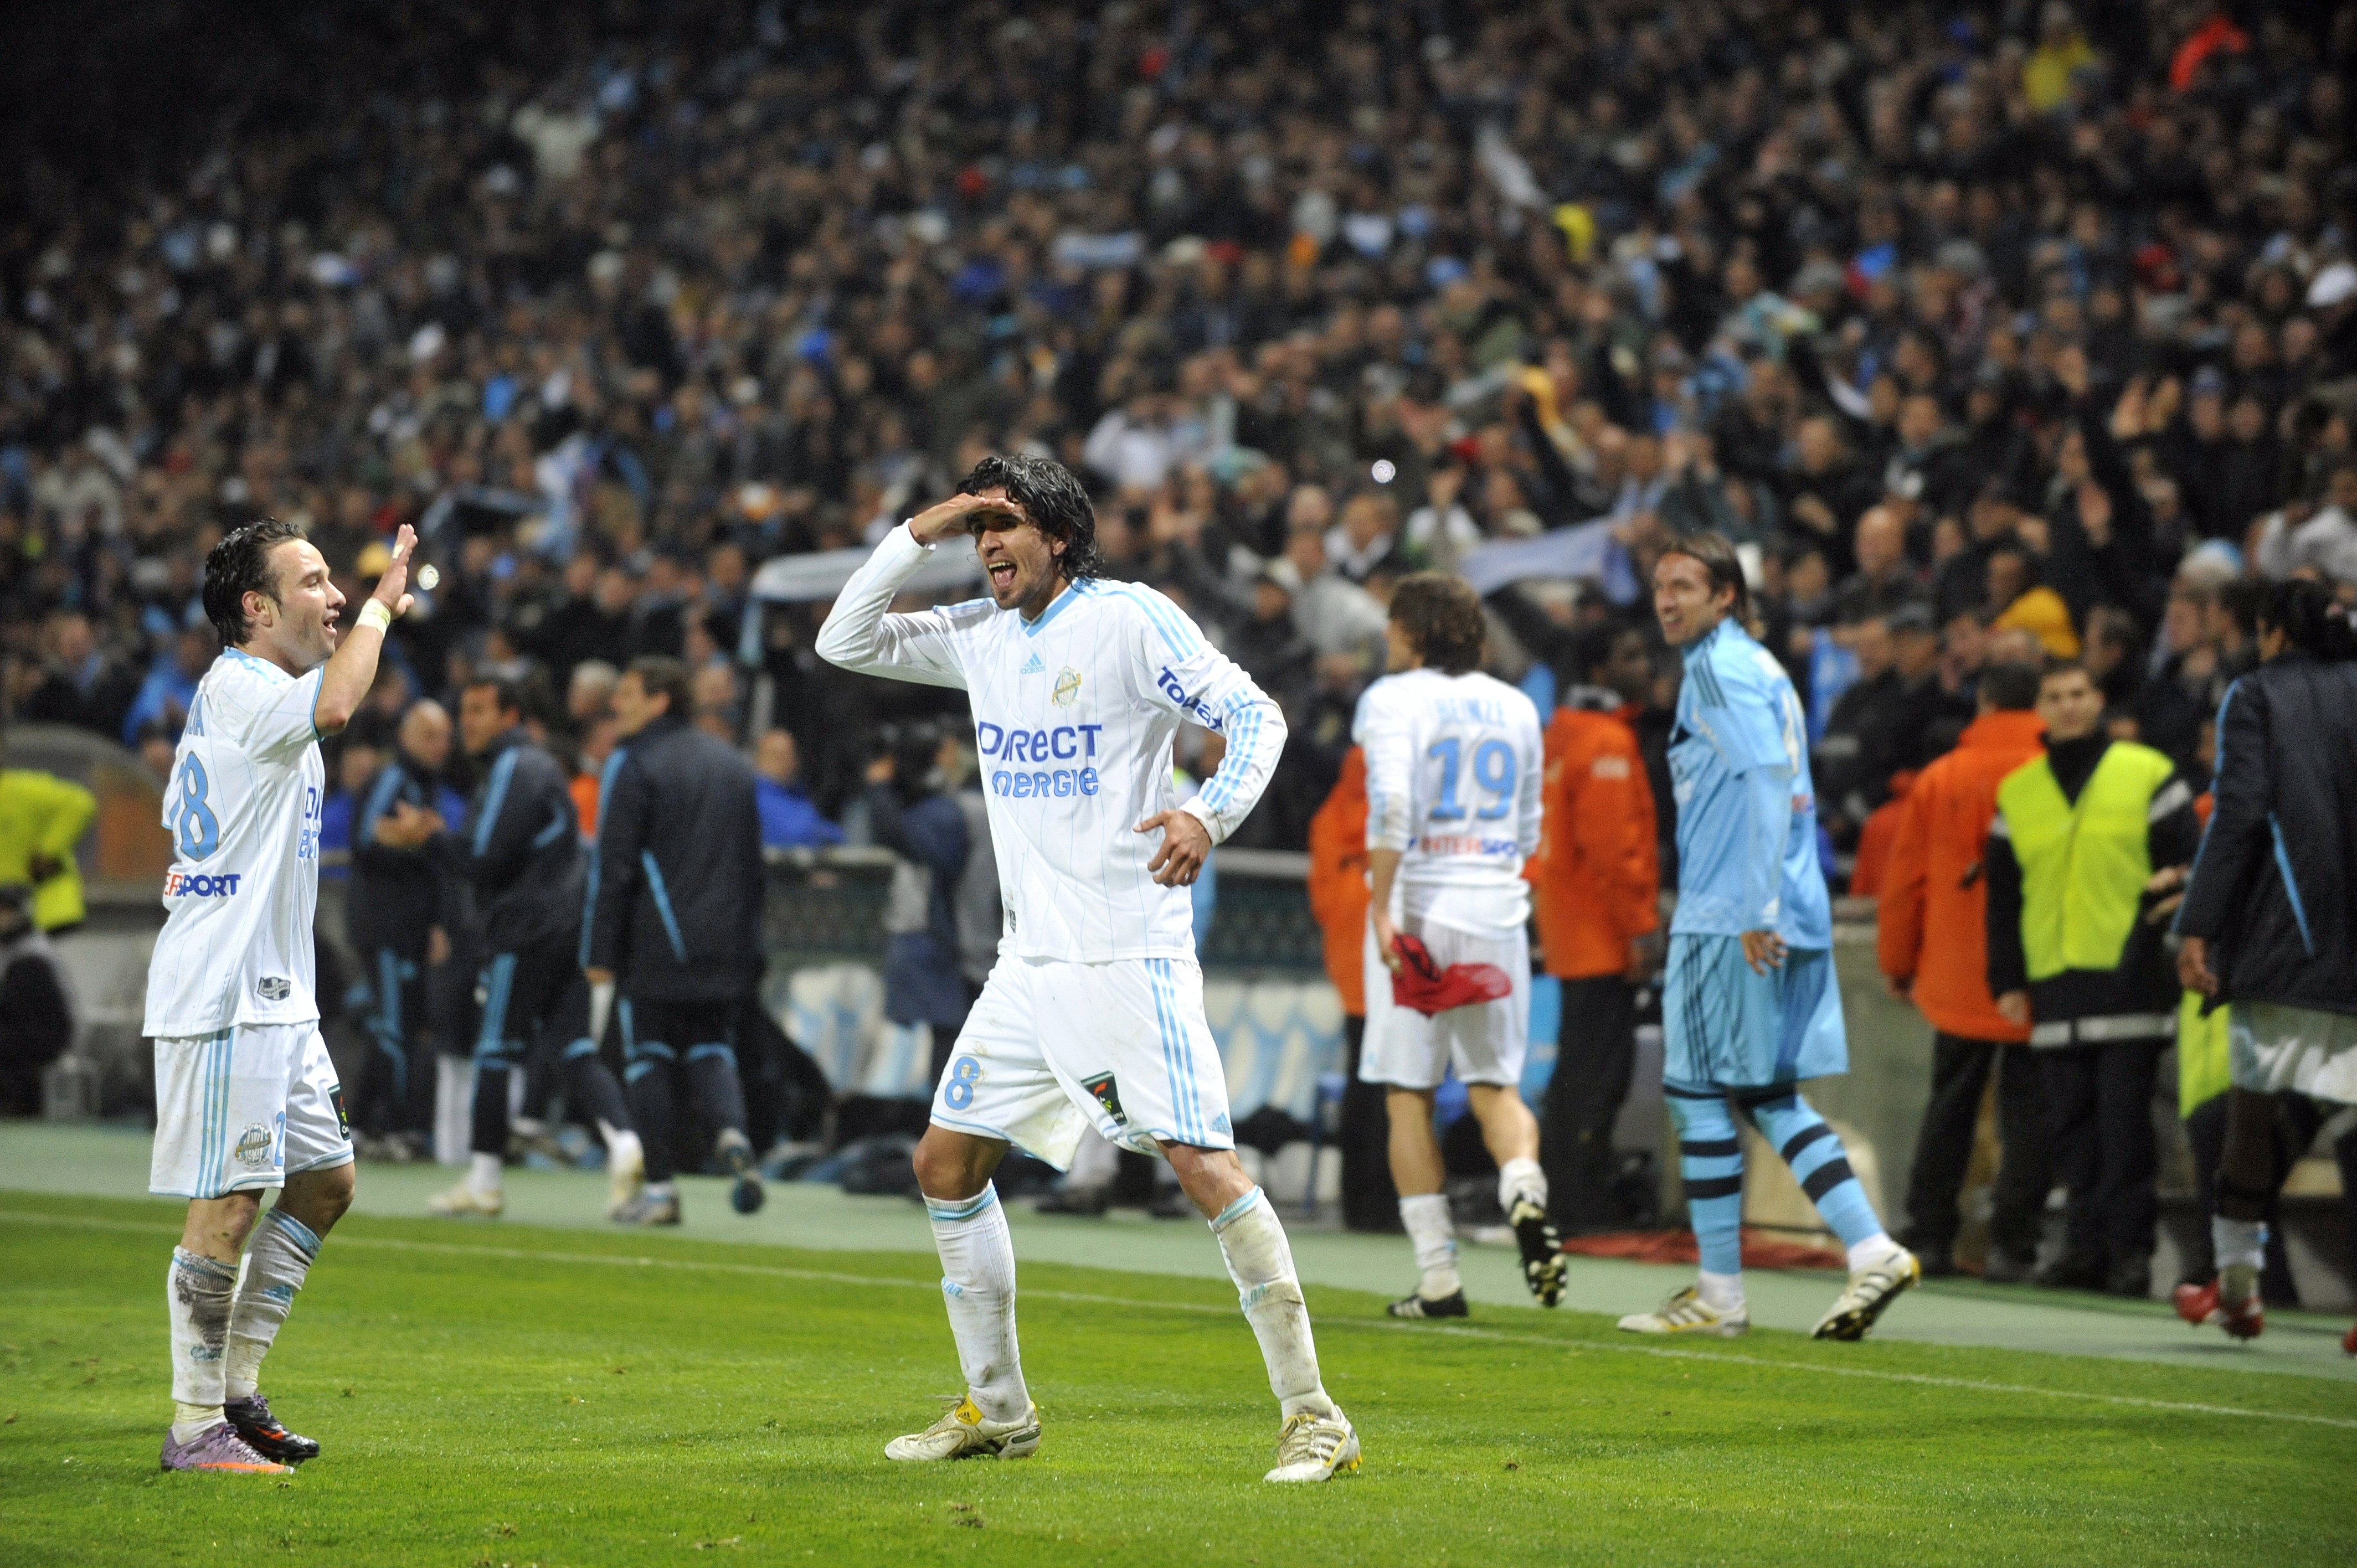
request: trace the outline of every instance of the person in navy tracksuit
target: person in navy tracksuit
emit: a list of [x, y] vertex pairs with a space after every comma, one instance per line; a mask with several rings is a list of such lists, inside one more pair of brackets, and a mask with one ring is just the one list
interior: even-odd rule
[[347, 906], [347, 934], [364, 965], [371, 1005], [366, 1023], [374, 1047], [361, 1077], [357, 1120], [365, 1134], [401, 1138], [419, 1153], [431, 1132], [436, 1077], [433, 1037], [425, 1004], [426, 968], [435, 959], [433, 937], [447, 928], [448, 875], [420, 846], [398, 845], [380, 836], [379, 829], [399, 806], [437, 814], [454, 827], [464, 821], [464, 801], [443, 781], [452, 740], [450, 717], [437, 703], [415, 703], [401, 719], [392, 755], [369, 781], [351, 828], [352, 877]]
[[622, 744], [608, 758], [601, 779], [598, 832], [586, 894], [581, 962], [592, 983], [618, 983], [631, 1108], [645, 1146], [647, 1185], [639, 1211], [623, 1217], [650, 1224], [677, 1223], [678, 1206], [672, 1180], [680, 1153], [673, 1097], [683, 1084], [691, 1106], [710, 1133], [718, 1165], [737, 1180], [731, 1202], [743, 1213], [761, 1207], [735, 1048], [737, 1017], [759, 983], [764, 881], [755, 773], [735, 747], [689, 724], [690, 674], [684, 663], [663, 655], [634, 660], [618, 683], [612, 700]]
[[506, 681], [486, 679], [470, 683], [461, 693], [460, 731], [481, 778], [463, 831], [451, 832], [436, 819], [403, 809], [378, 828], [379, 836], [424, 837], [438, 859], [473, 885], [486, 958], [480, 979], [481, 1021], [474, 1050], [476, 1072], [468, 1177], [428, 1204], [436, 1215], [498, 1215], [504, 1205], [502, 1169], [510, 1134], [509, 1074], [537, 1048], [560, 1056], [565, 1064], [570, 1112], [575, 1119], [597, 1127], [607, 1143], [618, 1210], [636, 1196], [640, 1146], [618, 1081], [598, 1057], [577, 950], [585, 854], [566, 771], [525, 731], [517, 688]]

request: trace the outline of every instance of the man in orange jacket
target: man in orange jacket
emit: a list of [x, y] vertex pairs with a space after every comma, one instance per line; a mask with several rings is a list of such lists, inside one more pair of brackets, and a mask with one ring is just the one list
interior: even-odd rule
[[1990, 1072], [1996, 1070], [1998, 1122], [2003, 1148], [1985, 1278], [2009, 1283], [2027, 1279], [2035, 1264], [2052, 1165], [2039, 1070], [2028, 1054], [2029, 1027], [2000, 1015], [1987, 987], [1985, 853], [2000, 781], [2041, 751], [2042, 724], [2035, 713], [2040, 672], [2025, 663], [1998, 663], [1984, 671], [1977, 687], [1978, 714], [1952, 752], [1926, 768], [1910, 789], [1881, 879], [1878, 911], [1878, 962], [1891, 993], [1910, 1000], [1935, 1028], [1932, 1091], [1921, 1123], [1907, 1198], [1910, 1228], [1901, 1240], [1921, 1261], [1925, 1275], [1954, 1273], [1953, 1248], [1960, 1223], [1957, 1201], [1975, 1141], [1979, 1108]]
[[1366, 767], [1363, 751], [1355, 746], [1346, 753], [1336, 786], [1308, 823], [1308, 893], [1312, 914], [1321, 927], [1325, 969], [1342, 1001], [1345, 1036], [1344, 1090], [1339, 1139], [1343, 1159], [1342, 1200], [1344, 1225], [1352, 1230], [1395, 1232], [1400, 1229], [1398, 1200], [1388, 1161], [1388, 1114], [1383, 1086], [1361, 1083], [1357, 1073], [1365, 1025], [1363, 951], [1371, 893], [1368, 881]]
[[1567, 690], [1544, 736], [1544, 776], [1541, 845], [1526, 866], [1546, 972], [1562, 982], [1558, 1051], [1542, 1116], [1542, 1155], [1556, 1223], [1566, 1230], [1613, 1229], [1630, 1219], [1613, 1197], [1612, 1127], [1633, 1075], [1636, 991], [1655, 967], [1659, 873], [1654, 802], [1632, 722], [1652, 685], [1652, 655], [1642, 630], [1624, 626], [1593, 633], [1576, 651], [1582, 682]]

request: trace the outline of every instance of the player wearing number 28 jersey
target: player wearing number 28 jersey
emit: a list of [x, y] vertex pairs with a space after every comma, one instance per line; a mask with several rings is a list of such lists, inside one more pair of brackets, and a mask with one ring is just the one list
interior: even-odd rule
[[[202, 602], [225, 647], [194, 695], [166, 793], [163, 816], [175, 855], [162, 889], [168, 918], [150, 959], [145, 1030], [155, 1041], [156, 1115], [150, 1190], [190, 1200], [167, 1282], [176, 1416], [161, 1454], [165, 1469], [264, 1473], [317, 1455], [318, 1445], [279, 1426], [258, 1390], [259, 1369], [325, 1236], [350, 1201], [352, 1152], [339, 1084], [317, 1027], [313, 935], [325, 776], [317, 741], [341, 729], [371, 686], [385, 630], [410, 602], [404, 590], [413, 531], [401, 529], [387, 573], [350, 628], [339, 627], [344, 597], [299, 528], [269, 521], [233, 531], [208, 554]], [[266, 1218], [258, 1199], [271, 1187], [284, 1191]]]
[[[1006, 914], [999, 957], [950, 1055], [914, 1164], [934, 1227], [967, 1393], [932, 1429], [894, 1441], [887, 1455], [908, 1461], [1028, 1455], [1040, 1439], [1015, 1345], [1012, 1244], [990, 1177], [1010, 1144], [1066, 1166], [1086, 1125], [1140, 1152], [1163, 1154], [1219, 1237], [1286, 1418], [1273, 1480], [1322, 1480], [1358, 1463], [1358, 1438], [1321, 1388], [1308, 1323], [1282, 1225], [1235, 1158], [1221, 1061], [1204, 1018], [1188, 890], [1210, 849], [1245, 818], [1267, 782], [1286, 735], [1281, 711], [1168, 600], [1150, 589], [1095, 579], [1094, 517], [1084, 490], [1055, 462], [1021, 456], [985, 459], [956, 495], [895, 529], [844, 589], [816, 642], [821, 655], [845, 668], [966, 691]], [[990, 596], [917, 614], [886, 614], [891, 600], [941, 546], [969, 537], [990, 582]], [[1182, 807], [1171, 789], [1173, 736], [1183, 720], [1223, 733], [1229, 750], [1214, 778]]]

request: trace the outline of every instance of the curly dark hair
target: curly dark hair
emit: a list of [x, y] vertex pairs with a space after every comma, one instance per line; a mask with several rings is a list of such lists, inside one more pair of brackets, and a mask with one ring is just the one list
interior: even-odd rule
[[974, 494], [999, 487], [1049, 538], [1063, 540], [1067, 546], [1058, 564], [1069, 582], [1095, 578], [1101, 570], [1093, 508], [1087, 492], [1076, 476], [1055, 459], [1018, 453], [983, 457], [959, 487], [960, 493]]
[[242, 602], [246, 593], [258, 592], [276, 600], [278, 584], [270, 562], [271, 553], [280, 543], [308, 539], [307, 532], [297, 524], [266, 518], [232, 531], [215, 544], [206, 558], [202, 596], [203, 608], [225, 649], [240, 647], [247, 639], [251, 628]]
[[1458, 576], [1434, 572], [1418, 572], [1399, 580], [1390, 608], [1390, 619], [1398, 623], [1428, 668], [1452, 675], [1465, 674], [1480, 667], [1486, 638], [1486, 618], [1479, 596], [1469, 584]]
[[2319, 660], [2341, 660], [2357, 658], [2357, 628], [2328, 585], [2304, 578], [2291, 578], [2266, 585], [2256, 608], [2255, 620], [2259, 627], [2281, 631], [2294, 648]]

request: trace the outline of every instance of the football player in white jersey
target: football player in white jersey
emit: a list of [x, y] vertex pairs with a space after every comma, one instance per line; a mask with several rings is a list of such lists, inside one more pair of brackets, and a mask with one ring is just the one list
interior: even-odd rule
[[[1529, 1013], [1528, 889], [1521, 873], [1540, 840], [1543, 746], [1537, 710], [1523, 693], [1480, 671], [1485, 618], [1475, 590], [1460, 578], [1426, 572], [1401, 580], [1386, 628], [1389, 674], [1367, 691], [1353, 728], [1367, 759], [1371, 899], [1367, 945], [1367, 1018], [1360, 1079], [1387, 1086], [1391, 1164], [1402, 1216], [1422, 1273], [1418, 1289], [1389, 1308], [1395, 1317], [1467, 1316], [1439, 1144], [1433, 1131], [1433, 1099], [1452, 1062], [1500, 1173], [1499, 1201], [1517, 1233], [1529, 1289], [1546, 1307], [1559, 1301], [1566, 1262], [1548, 1213], [1537, 1123], [1519, 1094]], [[1385, 972], [1402, 969], [1401, 936], [1421, 940], [1435, 965], [1489, 964], [1503, 971], [1512, 987], [1506, 995], [1428, 1015], [1394, 1004]]]
[[[300, 527], [268, 520], [233, 531], [208, 554], [202, 599], [225, 650], [199, 682], [166, 791], [163, 818], [176, 854], [163, 890], [168, 916], [150, 960], [144, 1032], [154, 1039], [157, 1112], [149, 1190], [189, 1200], [184, 1231], [167, 1278], [176, 1415], [162, 1449], [164, 1469], [272, 1473], [317, 1455], [318, 1445], [280, 1426], [257, 1388], [259, 1368], [324, 1237], [351, 1201], [353, 1155], [340, 1087], [317, 1026], [313, 930], [325, 774], [317, 741], [342, 730], [372, 685], [386, 628], [411, 603], [404, 587], [414, 531], [401, 528], [386, 572], [350, 628], [338, 628], [345, 598]], [[262, 1192], [285, 1189], [266, 1217], [259, 1211]]]
[[[1282, 713], [1172, 602], [1149, 588], [1097, 579], [1093, 510], [1074, 476], [1044, 457], [986, 457], [953, 496], [892, 531], [841, 593], [816, 642], [819, 654], [844, 668], [968, 692], [1005, 912], [1000, 954], [943, 1071], [915, 1163], [942, 1262], [944, 1296], [968, 1389], [936, 1425], [888, 1444], [889, 1458], [914, 1461], [1029, 1455], [1040, 1430], [1018, 1363], [1012, 1240], [990, 1178], [1010, 1144], [1067, 1168], [1085, 1126], [1138, 1152], [1162, 1154], [1218, 1237], [1282, 1409], [1275, 1481], [1320, 1481], [1359, 1465], [1359, 1437], [1324, 1389], [1288, 1242], [1275, 1211], [1235, 1159], [1221, 1061], [1204, 1017], [1188, 893], [1211, 849], [1244, 819], [1266, 785], [1286, 737]], [[938, 548], [970, 540], [989, 579], [988, 597], [915, 614], [886, 614], [899, 588]], [[1182, 718], [1223, 734], [1229, 747], [1216, 776], [1182, 808], [1172, 792], [1172, 739]]]

